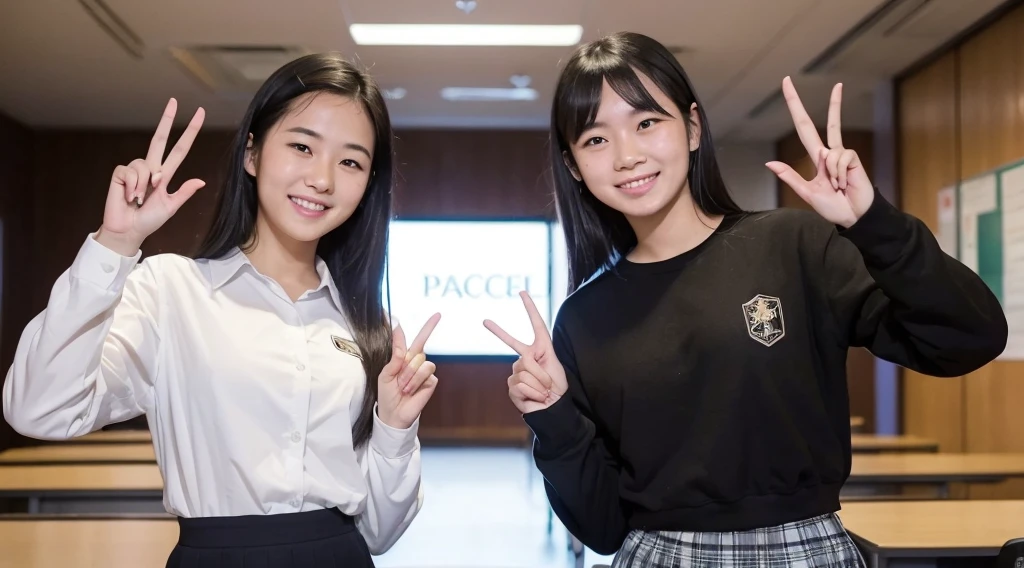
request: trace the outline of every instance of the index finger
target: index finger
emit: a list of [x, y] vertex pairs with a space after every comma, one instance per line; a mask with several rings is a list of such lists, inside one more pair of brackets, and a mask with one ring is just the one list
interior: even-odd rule
[[829, 147], [833, 149], [842, 148], [841, 123], [842, 84], [838, 83], [834, 87], [831, 94], [827, 123], [827, 138]]
[[204, 109], [200, 107], [196, 112], [188, 126], [182, 134], [178, 141], [167, 157], [160, 169], [163, 175], [162, 180], [170, 180], [177, 168], [185, 158], [202, 125], [205, 115]]
[[529, 294], [523, 290], [520, 294], [530, 318], [535, 337], [534, 341], [535, 345], [539, 340], [548, 340], [550, 339], [545, 321], [544, 320]]
[[429, 337], [439, 321], [441, 317], [441, 313], [435, 313], [424, 325], [409, 347], [409, 353], [413, 353], [413, 354], [422, 352]]
[[163, 160], [165, 148], [177, 109], [177, 102], [175, 98], [169, 99], [157, 128], [151, 141], [147, 155], [145, 160], [153, 173], [158, 171]]
[[795, 129], [809, 156], [817, 157], [824, 146], [812, 121], [806, 111], [790, 79], [787, 75], [783, 81], [782, 91], [794, 123]]
[[496, 336], [504, 343], [522, 357], [525, 357], [530, 348], [526, 345], [514, 338], [506, 332], [497, 324], [490, 320], [484, 320], [484, 326]]

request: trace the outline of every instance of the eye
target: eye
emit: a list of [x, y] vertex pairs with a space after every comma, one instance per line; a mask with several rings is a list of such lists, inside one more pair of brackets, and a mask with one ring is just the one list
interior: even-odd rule
[[651, 118], [641, 121], [639, 124], [640, 129], [644, 129], [648, 128], [652, 126], [659, 121], [656, 119]]
[[346, 159], [339, 162], [344, 166], [361, 170], [363, 169], [360, 163], [354, 160], [350, 159]]
[[309, 147], [303, 144], [297, 143], [291, 143], [293, 144], [289, 144], [289, 146], [303, 153], [310, 153], [310, 151]]
[[582, 146], [588, 146], [595, 145], [601, 142], [598, 141], [603, 141], [604, 139], [600, 137], [592, 137], [584, 142]]

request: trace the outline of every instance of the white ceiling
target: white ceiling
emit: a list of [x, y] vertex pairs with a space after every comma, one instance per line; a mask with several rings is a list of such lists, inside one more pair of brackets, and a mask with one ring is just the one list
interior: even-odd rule
[[[0, 3], [0, 111], [31, 127], [153, 128], [168, 97], [179, 99], [179, 119], [186, 122], [198, 104], [207, 110], [207, 125], [230, 127], [242, 116], [250, 91], [213, 91], [190, 74], [171, 54], [171, 49], [210, 46], [286, 46], [314, 50], [338, 50], [359, 58], [385, 88], [403, 87], [406, 97], [388, 102], [396, 127], [469, 127], [544, 128], [559, 64], [573, 48], [389, 47], [355, 46], [346, 27], [352, 23], [402, 23], [581, 24], [585, 42], [620, 29], [639, 32], [685, 50], [679, 55], [708, 111], [712, 130], [718, 139], [774, 140], [792, 129], [782, 100], [761, 104], [777, 93], [783, 76], [791, 74], [811, 114], [822, 119], [831, 87], [837, 81], [844, 81], [844, 128], [872, 128], [872, 93], [879, 81], [907, 67], [997, 7], [1003, 0], [621, 0], [479, 0], [469, 16], [455, 8], [455, 0], [110, 0], [105, 3], [143, 43], [142, 58], [135, 58], [112, 39], [77, 0], [5, 0]], [[534, 102], [446, 102], [438, 94], [446, 86], [507, 87], [513, 74], [528, 74], [541, 96]], [[801, 71], [858, 24], [887, 5], [886, 14], [815, 73]], [[884, 33], [902, 14], [920, 7], [899, 29]]]

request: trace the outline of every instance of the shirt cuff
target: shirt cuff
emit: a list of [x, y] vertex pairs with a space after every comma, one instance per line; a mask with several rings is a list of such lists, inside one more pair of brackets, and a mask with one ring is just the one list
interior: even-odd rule
[[141, 249], [132, 257], [124, 256], [100, 244], [95, 238], [96, 233], [91, 233], [84, 242], [71, 266], [69, 274], [73, 279], [84, 281], [106, 290], [118, 290], [122, 288], [132, 270], [138, 263], [141, 256]]
[[386, 458], [397, 459], [408, 455], [418, 448], [418, 442], [417, 438], [419, 422], [418, 417], [409, 428], [403, 429], [393, 428], [379, 419], [376, 402], [373, 409], [373, 427], [369, 443], [377, 452]]
[[524, 420], [533, 432], [536, 438], [535, 454], [542, 458], [555, 458], [563, 454], [569, 449], [579, 444], [594, 429], [573, 402], [567, 392], [557, 401], [546, 409], [531, 412], [523, 415]]
[[852, 226], [845, 229], [839, 227], [839, 234], [852, 242], [859, 250], [868, 264], [875, 266], [888, 266], [900, 260], [911, 243], [913, 235], [912, 218], [889, 203], [876, 187], [872, 204], [862, 217]]

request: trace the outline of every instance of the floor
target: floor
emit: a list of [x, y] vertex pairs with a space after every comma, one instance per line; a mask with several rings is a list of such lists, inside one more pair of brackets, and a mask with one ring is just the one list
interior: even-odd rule
[[586, 550], [581, 562], [577, 562], [569, 548], [565, 530], [555, 517], [551, 534], [547, 532], [547, 505], [540, 476], [525, 450], [512, 448], [423, 448], [423, 482], [425, 495], [423, 509], [405, 534], [390, 551], [374, 559], [378, 568], [589, 568], [596, 564], [611, 564], [611, 558]]

